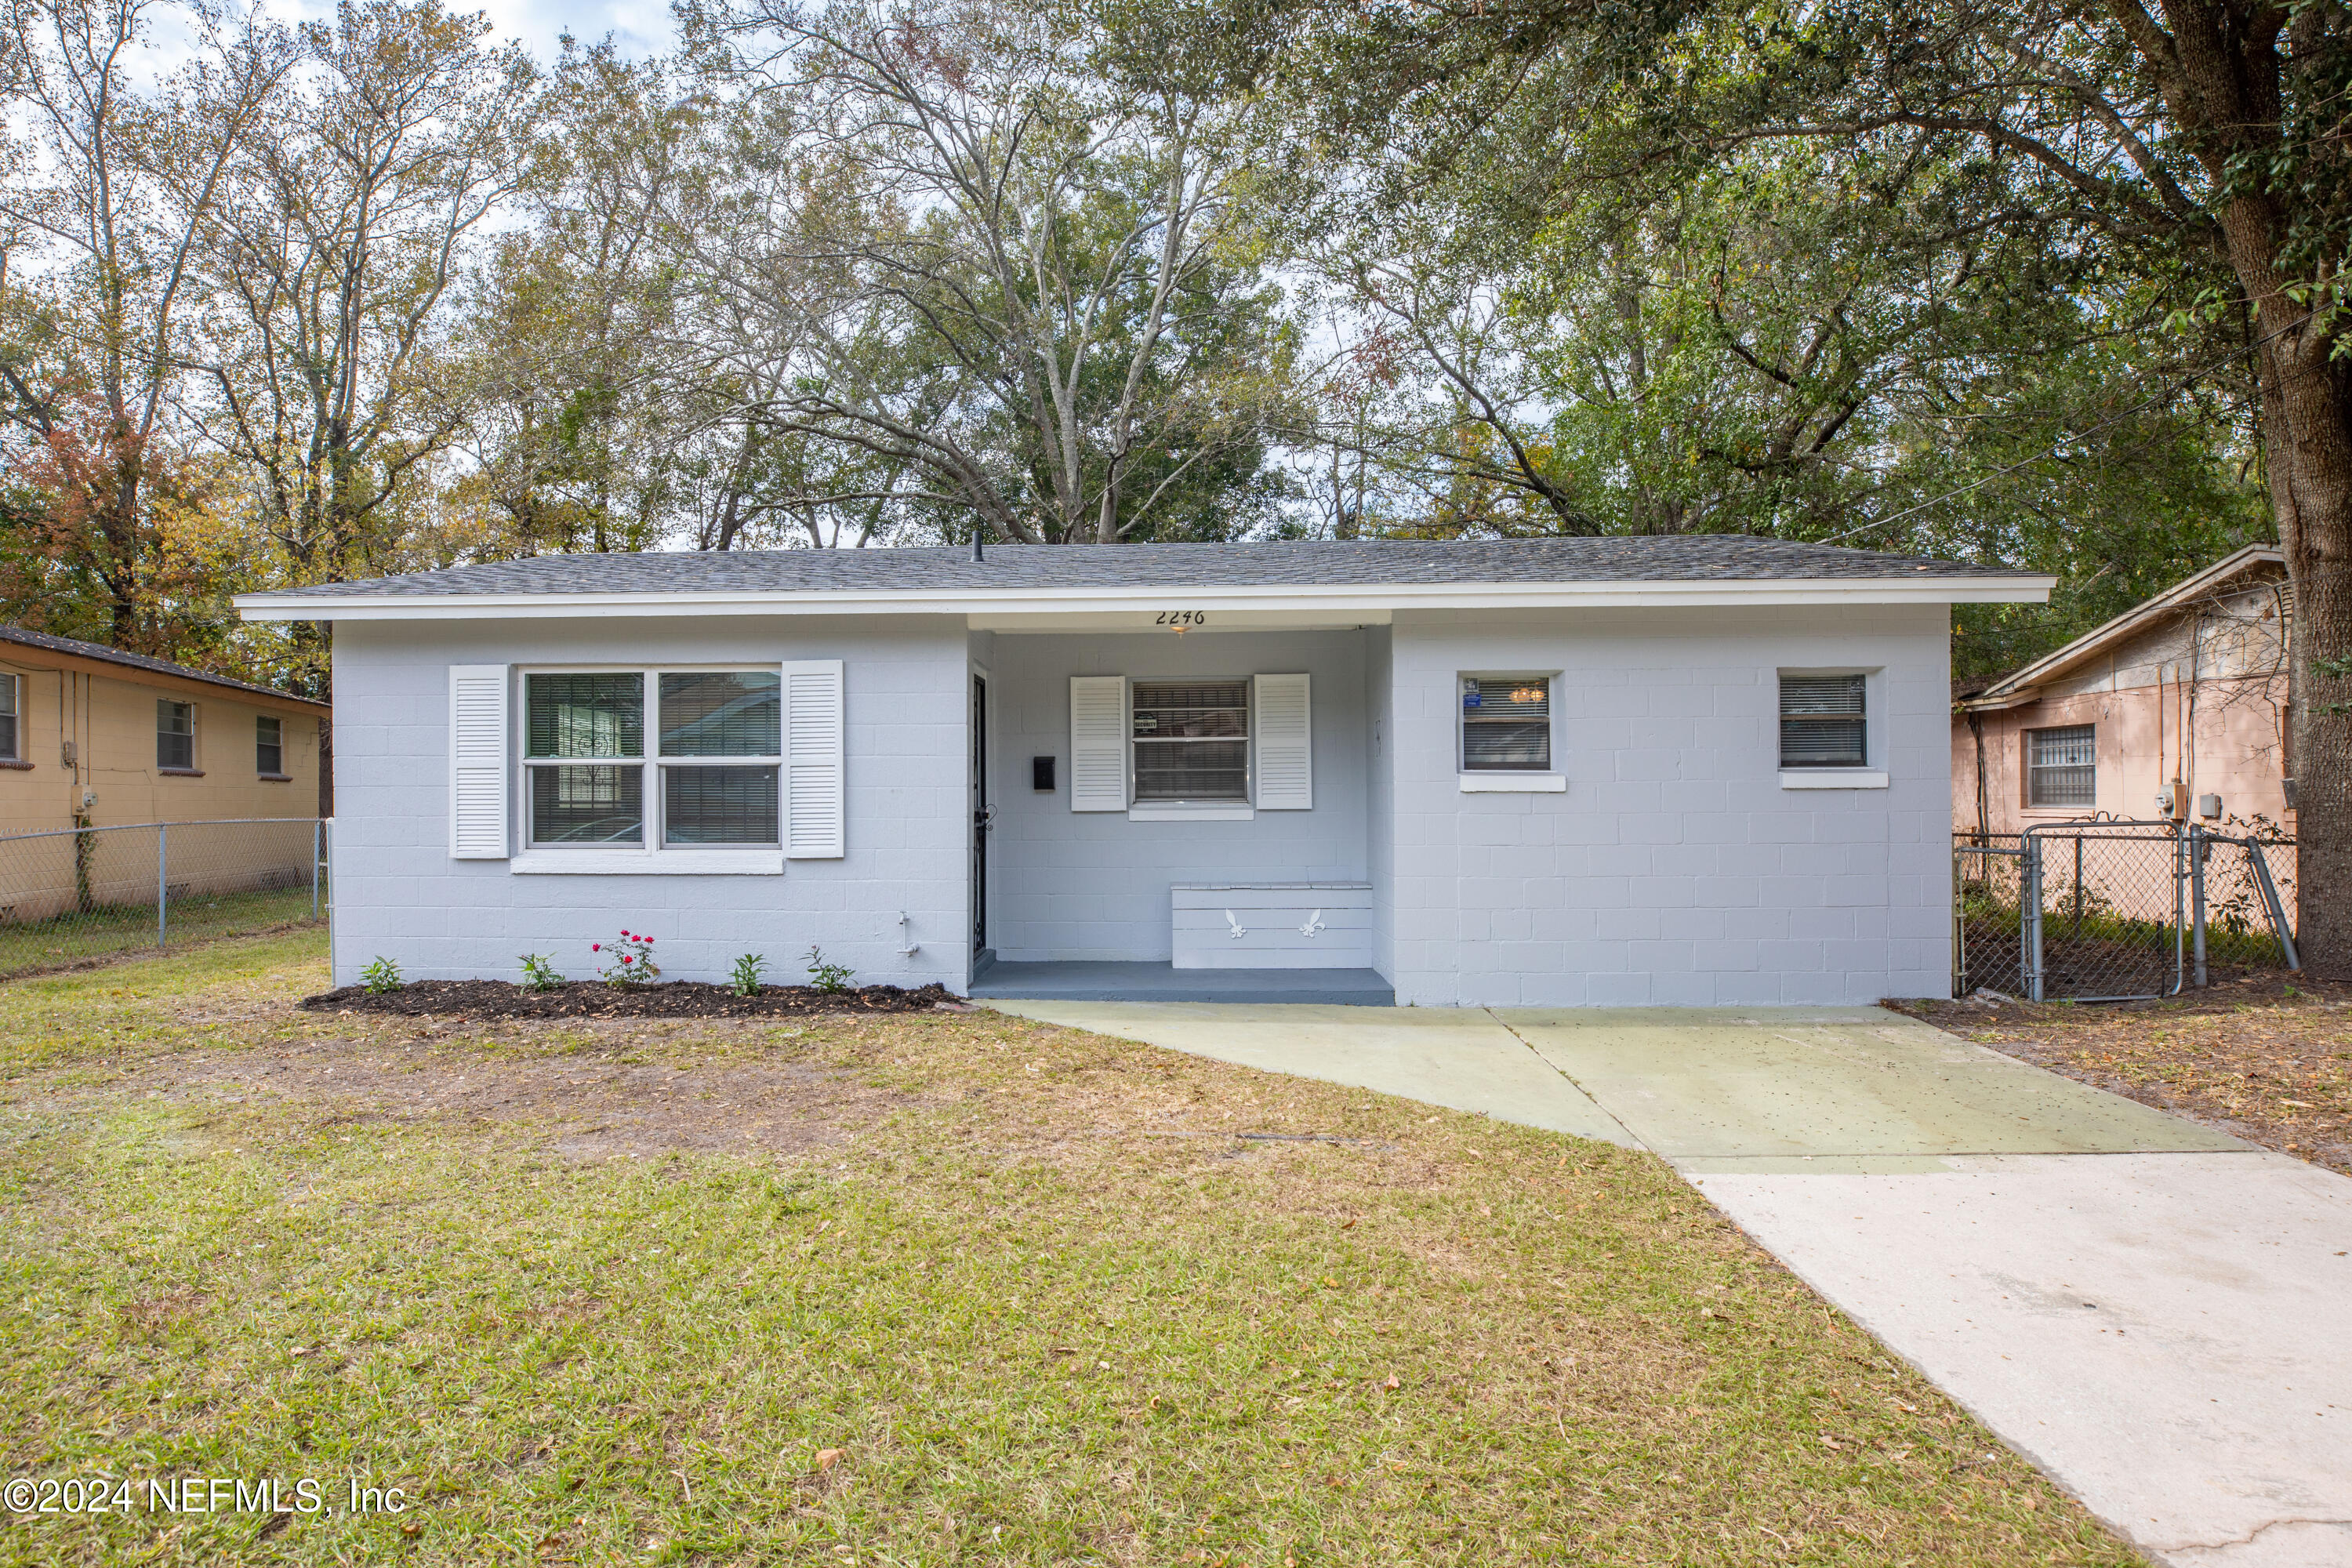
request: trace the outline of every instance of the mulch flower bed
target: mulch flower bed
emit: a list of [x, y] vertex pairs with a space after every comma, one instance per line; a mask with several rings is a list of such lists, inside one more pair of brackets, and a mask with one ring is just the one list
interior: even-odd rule
[[904, 1013], [967, 1008], [962, 1000], [936, 983], [916, 989], [879, 984], [828, 992], [807, 986], [762, 986], [754, 995], [743, 996], [727, 986], [684, 981], [628, 987], [595, 982], [563, 982], [549, 991], [535, 991], [509, 982], [484, 980], [411, 982], [387, 993], [373, 994], [361, 986], [347, 986], [306, 998], [298, 1005], [306, 1010], [498, 1019], [548, 1017], [740, 1017], [838, 1013]]

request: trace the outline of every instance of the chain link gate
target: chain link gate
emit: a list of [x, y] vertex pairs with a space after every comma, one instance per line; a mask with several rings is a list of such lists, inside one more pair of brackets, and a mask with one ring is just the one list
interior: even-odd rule
[[2119, 1001], [2155, 998], [2210, 984], [2213, 968], [2299, 967], [2289, 913], [2294, 894], [2293, 841], [2232, 836], [2175, 821], [2095, 820], [2039, 826], [2019, 835], [1955, 835], [1954, 995], [1988, 988], [2032, 1000]]

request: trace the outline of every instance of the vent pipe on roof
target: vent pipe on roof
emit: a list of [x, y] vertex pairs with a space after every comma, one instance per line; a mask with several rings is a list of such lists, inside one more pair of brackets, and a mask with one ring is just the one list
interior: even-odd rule
[[983, 542], [984, 535], [984, 526], [976, 520], [971, 542], [971, 559], [977, 563], [984, 561]]

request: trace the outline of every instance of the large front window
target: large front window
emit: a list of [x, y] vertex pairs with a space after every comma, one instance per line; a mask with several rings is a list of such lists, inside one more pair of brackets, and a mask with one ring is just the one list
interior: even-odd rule
[[1133, 683], [1132, 721], [1135, 800], [1171, 802], [1237, 802], [1248, 799], [1249, 684], [1246, 680], [1158, 682], [1139, 680]]
[[537, 846], [737, 846], [778, 844], [778, 774], [781, 760], [781, 678], [772, 671], [535, 673], [525, 676], [525, 764], [530, 775], [530, 842]]

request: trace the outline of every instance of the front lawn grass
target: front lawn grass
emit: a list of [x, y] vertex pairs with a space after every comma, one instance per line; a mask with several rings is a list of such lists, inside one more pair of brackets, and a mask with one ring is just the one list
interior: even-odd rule
[[[326, 1514], [130, 1513], [8, 1518], [0, 1553], [8, 1562], [1142, 1563], [2136, 1563], [2136, 1555], [1754, 1247], [1649, 1156], [998, 1016], [572, 1026], [299, 1015], [289, 1004], [326, 981], [309, 935], [0, 987], [15, 1024], [0, 1060], [2, 1441], [9, 1475], [322, 1479]], [[400, 1515], [344, 1512], [351, 1478], [415, 1500]]]

